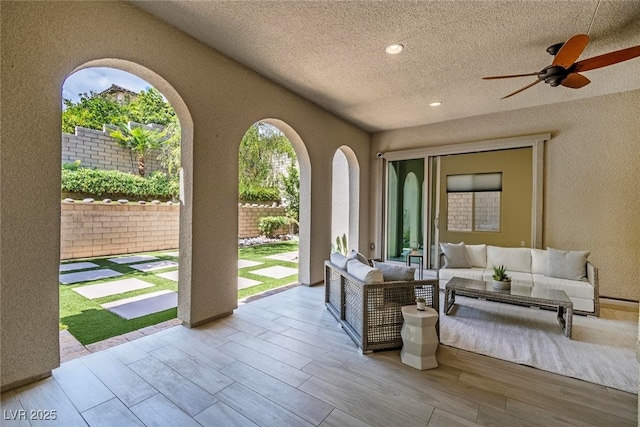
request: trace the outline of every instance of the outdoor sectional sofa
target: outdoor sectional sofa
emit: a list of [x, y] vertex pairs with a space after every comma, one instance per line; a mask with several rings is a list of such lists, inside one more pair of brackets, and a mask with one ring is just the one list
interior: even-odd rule
[[597, 268], [586, 260], [590, 252], [562, 251], [550, 248], [546, 250], [530, 248], [509, 248], [487, 245], [469, 245], [460, 244], [441, 244], [442, 250], [440, 264], [445, 266], [438, 270], [438, 277], [443, 284], [454, 276], [465, 278], [488, 281], [492, 280], [493, 267], [504, 265], [507, 269], [507, 273], [513, 280], [530, 282], [531, 286], [564, 291], [573, 303], [574, 313], [600, 316], [598, 272]]
[[325, 261], [325, 304], [328, 310], [338, 321], [342, 327], [358, 346], [363, 353], [386, 349], [402, 348], [401, 330], [403, 322], [401, 306], [415, 304], [416, 297], [425, 297], [427, 307], [432, 307], [439, 313], [439, 293], [438, 280], [414, 280], [414, 268], [375, 262], [375, 269], [366, 260], [350, 259], [332, 254], [331, 261]]

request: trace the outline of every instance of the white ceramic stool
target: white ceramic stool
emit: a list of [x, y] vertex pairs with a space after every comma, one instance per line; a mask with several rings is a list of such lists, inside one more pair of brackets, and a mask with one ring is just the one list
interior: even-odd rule
[[401, 352], [401, 361], [406, 364], [420, 370], [436, 368], [438, 366], [435, 354], [439, 342], [437, 334], [435, 329], [435, 325], [438, 320], [438, 313], [432, 308], [427, 307], [424, 311], [419, 311], [415, 304], [401, 307], [404, 322], [401, 330], [401, 334], [403, 341], [403, 346]]

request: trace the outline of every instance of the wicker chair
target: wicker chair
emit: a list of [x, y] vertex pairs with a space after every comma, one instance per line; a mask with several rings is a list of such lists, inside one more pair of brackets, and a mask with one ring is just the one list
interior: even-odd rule
[[[340, 323], [343, 328], [359, 347], [363, 353], [369, 353], [375, 350], [393, 349], [402, 347], [401, 329], [403, 324], [403, 319], [401, 311], [401, 306], [415, 304], [416, 297], [424, 297], [426, 301], [426, 307], [432, 307], [439, 313], [439, 289], [438, 280], [426, 280], [400, 281], [366, 284], [350, 275], [346, 271], [339, 268], [329, 261], [325, 261], [325, 303], [328, 310]], [[436, 327], [439, 337], [439, 321]]]

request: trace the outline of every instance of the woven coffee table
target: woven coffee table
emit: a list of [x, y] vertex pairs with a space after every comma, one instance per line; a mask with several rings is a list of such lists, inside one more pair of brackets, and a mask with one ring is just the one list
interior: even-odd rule
[[455, 296], [460, 295], [487, 299], [488, 300], [511, 303], [522, 305], [557, 309], [557, 320], [562, 327], [565, 336], [571, 338], [572, 329], [573, 303], [564, 291], [539, 288], [534, 288], [530, 282], [512, 280], [511, 290], [494, 290], [492, 282], [454, 277], [445, 285], [445, 298], [444, 311], [447, 315], [455, 302]]

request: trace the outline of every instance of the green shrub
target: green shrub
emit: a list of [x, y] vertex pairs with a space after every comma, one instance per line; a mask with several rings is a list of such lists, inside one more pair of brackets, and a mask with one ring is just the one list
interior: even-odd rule
[[252, 187], [241, 187], [239, 191], [239, 199], [249, 201], [273, 201], [280, 202], [280, 193], [278, 188], [258, 187], [260, 188]]
[[170, 199], [177, 196], [179, 192], [179, 183], [177, 178], [172, 179], [162, 172], [155, 172], [146, 178], [128, 173], [112, 170], [104, 170], [75, 167], [71, 165], [62, 168], [62, 191], [67, 192], [88, 194], [93, 196], [114, 195], [125, 197], [141, 199]]
[[279, 229], [285, 226], [290, 224], [291, 220], [284, 216], [269, 216], [267, 217], [262, 217], [259, 222], [259, 229], [262, 234], [268, 237], [274, 237], [274, 233]]

